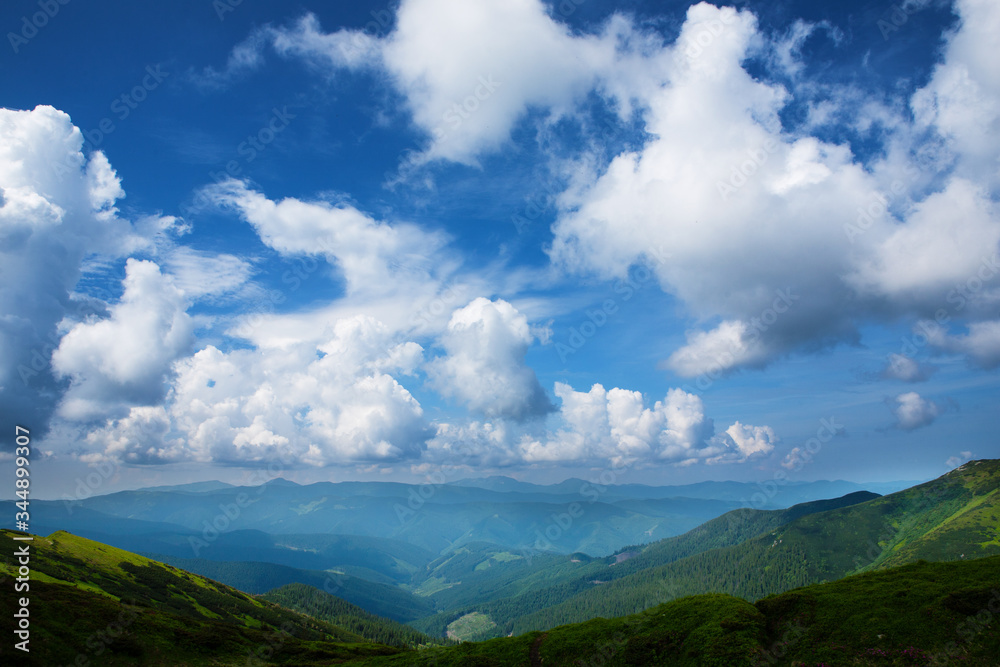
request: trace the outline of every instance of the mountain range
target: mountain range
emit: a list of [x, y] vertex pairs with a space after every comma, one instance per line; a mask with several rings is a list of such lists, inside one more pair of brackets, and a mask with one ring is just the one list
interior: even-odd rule
[[[885, 495], [857, 489], [834, 498], [812, 499], [778, 509], [733, 508], [732, 495], [750, 490], [727, 482], [685, 487], [686, 496], [655, 497], [654, 487], [608, 487], [592, 505], [560, 488], [538, 488], [505, 478], [478, 479], [434, 487], [412, 519], [438, 535], [415, 541], [416, 528], [392, 535], [339, 534], [348, 523], [341, 506], [374, 515], [421, 492], [418, 486], [370, 483], [301, 486], [281, 480], [262, 487], [233, 487], [219, 483], [127, 491], [72, 503], [32, 501], [33, 528], [52, 528], [47, 538], [38, 535], [31, 570], [38, 628], [52, 660], [101, 651], [111, 664], [228, 664], [223, 656], [264, 648], [272, 654], [260, 664], [578, 664], [588, 645], [606, 664], [755, 664], [792, 628], [797, 649], [790, 648], [773, 664], [789, 664], [796, 655], [829, 655], [829, 664], [928, 664], [906, 661], [904, 638], [925, 655], [961, 639], [962, 654], [972, 665], [996, 645], [996, 629], [987, 624], [971, 638], [928, 626], [916, 611], [956, 626], [991, 603], [988, 592], [1000, 588], [1000, 460], [971, 461], [937, 479]], [[863, 607], [866, 587], [880, 591], [882, 611], [896, 604], [894, 596], [920, 601], [908, 610], [913, 629], [894, 622], [890, 633], [861, 632], [848, 642], [832, 619], [852, 605]], [[637, 536], [620, 528], [636, 518], [711, 516], [695, 527], [660, 539], [629, 539]], [[463, 535], [437, 550], [430, 547], [445, 531], [440, 518], [450, 510]], [[95, 625], [127, 622], [142, 632], [101, 639]], [[63, 619], [52, 606], [95, 609], [94, 617]], [[779, 489], [785, 500], [809, 493], [807, 485]], [[615, 544], [604, 550], [566, 549], [581, 544]], [[13, 531], [4, 531], [5, 553], [13, 553]], [[897, 662], [871, 662], [880, 649]], [[332, 526], [304, 521], [335, 517], [341, 522]], [[594, 648], [594, 637], [608, 638], [607, 646]], [[12, 561], [4, 562], [6, 577], [15, 573]], [[283, 624], [296, 623], [296, 632], [282, 633]], [[476, 522], [489, 505], [495, 515]], [[268, 532], [297, 526], [302, 532]]]

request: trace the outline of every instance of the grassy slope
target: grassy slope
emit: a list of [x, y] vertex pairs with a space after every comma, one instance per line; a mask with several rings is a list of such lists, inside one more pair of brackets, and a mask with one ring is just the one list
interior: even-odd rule
[[994, 667], [1000, 648], [1000, 556], [971, 561], [943, 563], [920, 562], [889, 570], [862, 574], [831, 583], [810, 586], [760, 600], [755, 604], [728, 595], [710, 594], [683, 598], [625, 618], [600, 619], [514, 637], [351, 662], [358, 665], [513, 666], [540, 664], [550, 667], [599, 664], [608, 667], [631, 665], [701, 665], [725, 667], [760, 665], [928, 665], [947, 656], [971, 667]]
[[[517, 577], [487, 589], [488, 593], [477, 599], [449, 599], [443, 596], [434, 596], [439, 606], [449, 610], [414, 624], [434, 636], [442, 635], [449, 622], [475, 609], [484, 612], [500, 625], [489, 636], [500, 636], [513, 631], [525, 631], [534, 627], [514, 624], [516, 620], [540, 609], [557, 605], [594, 588], [593, 580], [611, 582], [645, 570], [674, 562], [688, 556], [718, 548], [736, 545], [762, 533], [809, 514], [847, 506], [880, 497], [869, 492], [856, 492], [840, 498], [803, 503], [783, 510], [765, 510], [743, 509], [731, 511], [684, 534], [658, 541], [646, 546], [624, 549], [636, 555], [619, 563], [615, 557], [591, 559], [546, 555], [536, 557], [526, 570], [517, 571]], [[675, 595], [664, 598], [662, 588], [651, 588], [641, 607], [630, 608], [621, 613], [629, 613], [664, 601]], [[581, 614], [564, 622], [585, 620], [588, 616], [581, 610]], [[603, 610], [605, 615], [616, 615], [613, 610]], [[544, 623], [533, 626], [544, 628]], [[697, 589], [688, 592], [703, 592]]]
[[404, 590], [387, 584], [368, 581], [347, 574], [299, 569], [271, 563], [231, 561], [213, 561], [201, 559], [188, 559], [154, 555], [157, 560], [210, 578], [251, 594], [260, 594], [291, 583], [304, 584], [328, 591], [374, 614], [402, 622], [406, 622], [433, 613], [434, 608], [432, 604]]
[[997, 542], [998, 488], [1000, 484], [1000, 460], [974, 461], [933, 481], [900, 492], [847, 507], [804, 516], [737, 545], [699, 553], [659, 567], [645, 569], [606, 584], [595, 585], [561, 603], [519, 619], [513, 626], [514, 632], [545, 628], [562, 623], [577, 622], [596, 615], [612, 616], [633, 613], [676, 596], [710, 592], [723, 592], [752, 600], [798, 586], [837, 579], [851, 573], [911, 562], [916, 559], [939, 560], [983, 557], [1000, 553]]
[[[338, 627], [253, 598], [222, 584], [164, 565], [135, 554], [58, 531], [46, 538], [37, 536], [31, 543], [30, 591], [15, 596], [29, 596], [32, 626], [30, 664], [69, 664], [82, 655], [93, 664], [216, 665], [245, 664], [249, 654], [271, 654], [274, 664], [328, 664], [359, 655], [391, 654], [399, 649], [365, 643], [361, 637]], [[11, 539], [16, 533], [0, 530], [0, 551], [11, 555], [20, 544]], [[4, 609], [13, 609], [15, 595], [8, 579], [4, 586]], [[0, 628], [7, 637], [13, 636], [13, 616], [4, 613]], [[14, 566], [8, 561], [0, 566], [4, 578], [14, 576]]]
[[412, 647], [435, 642], [431, 638], [406, 625], [369, 613], [360, 607], [308, 585], [295, 583], [277, 588], [262, 596], [263, 599], [328, 622], [354, 633], [369, 641], [393, 646]]

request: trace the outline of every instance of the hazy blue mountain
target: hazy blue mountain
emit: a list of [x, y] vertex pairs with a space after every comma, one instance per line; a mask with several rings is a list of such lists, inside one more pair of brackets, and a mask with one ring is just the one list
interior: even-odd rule
[[201, 559], [180, 558], [159, 554], [141, 554], [147, 557], [199, 575], [204, 576], [250, 594], [262, 594], [277, 588], [295, 583], [308, 585], [334, 595], [373, 614], [401, 622], [406, 622], [426, 616], [435, 610], [432, 603], [398, 587], [364, 580], [342, 572], [299, 569], [271, 563], [247, 561], [212, 561]]

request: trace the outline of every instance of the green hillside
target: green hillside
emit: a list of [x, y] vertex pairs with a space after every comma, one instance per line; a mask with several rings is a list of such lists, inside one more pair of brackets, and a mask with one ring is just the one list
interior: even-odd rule
[[[857, 495], [770, 512], [741, 511], [718, 519], [691, 533], [603, 558], [506, 551], [490, 543], [460, 545], [413, 575], [413, 594], [377, 583], [371, 585], [419, 599], [463, 600], [480, 585], [486, 602], [427, 617], [414, 625], [442, 636], [446, 632], [464, 638], [513, 633], [518, 635], [450, 646], [428, 646], [428, 638], [411, 628], [378, 617], [340, 599], [298, 583], [258, 597], [149, 558], [59, 531], [31, 542], [31, 664], [172, 665], [491, 665], [723, 665], [934, 665], [938, 664], [995, 665], [1000, 649], [1000, 547], [997, 543], [998, 461], [974, 461], [934, 481], [888, 496]], [[17, 547], [14, 531], [0, 531], [0, 549], [11, 555]], [[0, 563], [0, 579], [17, 576], [9, 555]], [[241, 573], [261, 585], [272, 582], [270, 571]], [[0, 627], [13, 637], [14, 617], [6, 613]], [[12, 588], [6, 585], [5, 608], [16, 608]], [[245, 563], [215, 563], [213, 567], [240, 569]], [[334, 573], [314, 572], [327, 582]], [[514, 589], [519, 595], [496, 597]]]
[[394, 621], [371, 614], [363, 609], [340, 598], [304, 584], [290, 584], [271, 591], [261, 597], [266, 600], [282, 606], [311, 616], [347, 630], [369, 641], [392, 646], [407, 647], [415, 647], [421, 644], [440, 643], [410, 627]]
[[980, 558], [1000, 553], [997, 537], [997, 489], [1000, 485], [1000, 460], [973, 461], [931, 482], [862, 503], [803, 516], [736, 545], [709, 550], [657, 567], [647, 568], [604, 583], [593, 583], [584, 591], [557, 604], [517, 619], [512, 627], [515, 633], [598, 617], [631, 614], [681, 595], [718, 592], [753, 600], [798, 586], [838, 579], [846, 575], [922, 559], [936, 561]]
[[548, 667], [601, 665], [605, 667], [657, 665], [739, 667], [781, 665], [814, 667], [960, 664], [972, 667], [995, 667], [1000, 650], [1000, 555], [979, 560], [942, 563], [919, 562], [893, 569], [857, 575], [835, 582], [810, 586], [759, 600], [756, 604], [723, 594], [709, 594], [682, 598], [627, 617], [595, 620], [514, 637], [355, 661], [351, 665], [422, 665], [440, 667], [476, 665], [494, 667], [541, 665]]
[[400, 622], [406, 622], [434, 613], [434, 605], [422, 598], [395, 586], [366, 580], [338, 571], [329, 572], [312, 570], [304, 570], [271, 563], [238, 561], [213, 561], [201, 559], [189, 559], [150, 554], [157, 560], [226, 584], [247, 593], [260, 594], [293, 583], [305, 584], [331, 593], [374, 614]]
[[[369, 643], [353, 632], [250, 596], [222, 584], [125, 551], [58, 531], [46, 538], [37, 536], [30, 543], [30, 590], [16, 595], [28, 597], [31, 623], [30, 665], [86, 664], [115, 665], [245, 665], [252, 656], [264, 657], [268, 664], [313, 665], [339, 663], [356, 656], [392, 654], [400, 649]], [[14, 531], [0, 531], [0, 549], [8, 555], [27, 542], [14, 542]], [[6, 638], [14, 637], [14, 617], [6, 612], [0, 625]], [[4, 609], [15, 609], [13, 586], [4, 585]], [[3, 578], [15, 576], [11, 560], [0, 565]], [[14, 653], [9, 646], [4, 654]]]
[[[482, 638], [549, 627], [543, 619], [548, 612], [539, 612], [611, 582], [717, 548], [732, 546], [803, 516], [864, 502], [880, 496], [867, 492], [855, 492], [841, 498], [803, 503], [784, 510], [757, 510], [746, 508], [732, 511], [682, 535], [658, 541], [644, 547], [627, 547], [612, 557], [593, 559], [578, 554], [574, 557], [536, 556], [532, 567], [514, 571], [520, 576], [501, 581], [476, 582], [483, 593], [476, 599], [462, 598], [442, 592], [434, 596], [435, 603], [448, 611], [417, 621], [414, 625], [435, 636], [443, 636], [449, 624], [465, 614], [474, 611], [485, 613], [497, 626], [488, 629]], [[643, 587], [631, 592], [643, 602], [612, 609], [603, 607], [596, 613], [588, 615], [588, 608], [581, 608], [577, 616], [559, 620], [565, 622], [578, 622], [596, 615], [620, 615], [634, 612], [675, 597], [655, 582], [643, 582]], [[687, 593], [705, 592], [697, 587]], [[575, 610], [575, 602], [566, 605]]]

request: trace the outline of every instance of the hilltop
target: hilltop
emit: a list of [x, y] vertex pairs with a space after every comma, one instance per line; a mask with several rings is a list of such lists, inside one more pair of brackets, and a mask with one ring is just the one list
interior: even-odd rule
[[[249, 656], [265, 656], [269, 664], [320, 665], [356, 657], [393, 654], [400, 649], [372, 643], [357, 633], [248, 595], [217, 582], [129, 552], [59, 531], [47, 537], [35, 536], [31, 543], [31, 574], [29, 595], [31, 616], [31, 664], [48, 665], [76, 663], [78, 657], [104, 665], [246, 665]], [[14, 531], [0, 530], [0, 549], [9, 555], [15, 551]], [[7, 637], [13, 636], [13, 616], [4, 613], [2, 628]], [[3, 577], [12, 577], [16, 566], [6, 563], [0, 566]], [[11, 586], [4, 586], [6, 596], [13, 594]]]

